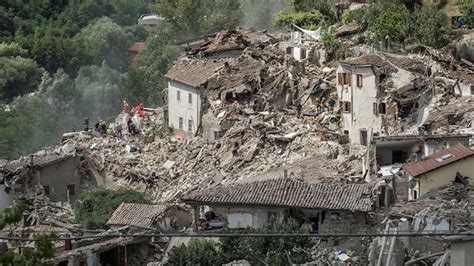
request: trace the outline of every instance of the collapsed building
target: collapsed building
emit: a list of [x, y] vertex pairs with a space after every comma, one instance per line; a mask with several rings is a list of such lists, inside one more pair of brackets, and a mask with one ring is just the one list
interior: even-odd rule
[[[33, 156], [33, 161], [27, 156], [2, 166], [1, 171], [5, 186], [0, 198], [5, 207], [15, 200], [29, 203], [29, 215], [36, 218], [23, 226], [27, 228], [42, 225], [41, 217], [54, 217], [52, 224], [65, 226], [73, 221], [64, 218], [65, 212], [74, 217], [69, 206], [80, 193], [93, 187], [129, 187], [148, 193], [156, 205], [121, 204], [107, 224], [115, 230], [139, 230], [178, 231], [191, 226], [240, 228], [261, 227], [270, 222], [293, 218], [312, 233], [328, 232], [333, 228], [344, 232], [360, 230], [376, 231], [388, 223], [389, 227], [408, 226], [402, 218], [414, 220], [415, 213], [398, 217], [399, 221], [382, 223], [373, 212], [393, 210], [405, 204], [436, 204], [424, 200], [430, 192], [421, 189], [414, 198], [410, 181], [420, 176], [403, 176], [408, 164], [422, 162], [444, 149], [463, 144], [466, 152], [471, 148], [473, 103], [467, 87], [471, 70], [464, 70], [465, 64], [427, 47], [421, 53], [402, 56], [359, 48], [356, 56], [332, 63], [333, 67], [321, 67], [326, 59], [315, 32], [297, 30], [308, 40], [292, 39], [286, 47], [266, 33], [234, 30], [220, 32], [193, 45], [168, 72], [167, 105], [163, 108], [145, 108], [144, 118], [133, 117], [142, 134], [123, 138], [104, 137], [91, 132], [77, 132], [64, 135], [62, 142]], [[134, 246], [151, 260], [161, 260], [164, 250], [148, 239], [122, 238], [71, 244], [75, 248], [57, 253], [55, 261], [76, 263], [105, 260], [113, 264], [126, 259], [126, 246]], [[421, 186], [433, 189], [456, 180], [456, 173], [450, 171], [440, 183], [423, 180]], [[377, 258], [377, 251], [384, 257], [390, 248], [381, 239], [373, 242], [370, 258]], [[453, 66], [465, 74], [452, 82], [444, 78], [455, 76], [446, 70]], [[124, 112], [114, 121], [125, 126], [129, 114]], [[55, 158], [44, 164], [39, 161], [40, 153]], [[395, 261], [402, 261], [406, 254], [400, 251]], [[137, 258], [137, 263], [149, 262], [148, 258]], [[466, 203], [465, 197], [452, 206]], [[367, 219], [376, 216], [370, 225]], [[19, 186], [29, 189], [10, 189]]]

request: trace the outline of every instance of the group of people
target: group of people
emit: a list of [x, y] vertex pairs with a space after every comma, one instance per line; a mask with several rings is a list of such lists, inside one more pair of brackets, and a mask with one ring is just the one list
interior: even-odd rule
[[142, 103], [138, 104], [133, 106], [131, 110], [129, 110], [129, 106], [128, 102], [124, 100], [123, 103], [122, 107], [123, 111], [124, 111], [129, 114], [136, 114], [140, 117], [144, 117], [144, 104]]

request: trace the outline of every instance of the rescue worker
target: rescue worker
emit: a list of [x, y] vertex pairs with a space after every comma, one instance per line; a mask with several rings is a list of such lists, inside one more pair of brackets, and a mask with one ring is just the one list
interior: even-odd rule
[[89, 131], [89, 120], [86, 116], [86, 118], [84, 118], [84, 123], [83, 121], [84, 127], [84, 131]]

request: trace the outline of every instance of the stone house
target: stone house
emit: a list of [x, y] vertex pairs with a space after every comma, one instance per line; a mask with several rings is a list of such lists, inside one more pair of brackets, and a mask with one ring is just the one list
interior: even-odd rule
[[283, 222], [291, 218], [295, 219], [301, 226], [314, 233], [320, 233], [340, 231], [353, 232], [366, 229], [366, 213], [372, 210], [372, 197], [370, 184], [312, 184], [288, 178], [280, 178], [221, 186], [192, 192], [181, 199], [194, 208], [196, 227], [211, 229], [226, 227], [231, 229], [252, 228], [261, 228], [274, 222]]
[[205, 60], [182, 58], [170, 69], [166, 75], [168, 82], [168, 126], [174, 129], [176, 133], [186, 136], [190, 136], [195, 134], [201, 124], [201, 119], [204, 112], [207, 108], [205, 108], [207, 101], [207, 91], [212, 85], [207, 81], [217, 68], [224, 66], [225, 60]]
[[402, 166], [406, 174], [409, 190], [408, 199], [413, 200], [417, 199], [425, 194], [434, 188], [449, 184], [455, 181], [456, 175], [458, 173], [468, 177], [474, 177], [474, 150], [471, 149], [461, 144], [458, 144], [439, 151], [417, 162], [407, 163]]
[[178, 205], [153, 205], [129, 203], [123, 203], [118, 206], [106, 224], [112, 228], [119, 228], [124, 226], [128, 226], [139, 229], [157, 229], [161, 231], [169, 231], [183, 229], [191, 226], [192, 219], [191, 214], [184, 208]]
[[369, 144], [373, 135], [381, 133], [383, 116], [386, 114], [386, 105], [381, 98], [382, 92], [379, 85], [380, 79], [380, 71], [373, 61], [380, 60], [376, 55], [366, 55], [350, 60], [341, 62], [336, 70], [337, 82], [337, 90], [339, 101], [339, 105], [342, 112], [342, 126], [344, 133], [348, 135], [351, 142], [365, 145]]
[[33, 158], [33, 164], [38, 170], [36, 174], [37, 179], [43, 188], [46, 196], [48, 196], [51, 201], [74, 202], [81, 192], [82, 190], [82, 180], [79, 172], [80, 164], [80, 158], [72, 155], [47, 155], [49, 156], [44, 156]]

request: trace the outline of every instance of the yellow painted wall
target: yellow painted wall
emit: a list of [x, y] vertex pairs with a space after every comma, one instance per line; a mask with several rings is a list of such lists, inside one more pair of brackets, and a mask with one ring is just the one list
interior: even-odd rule
[[422, 175], [419, 177], [420, 183], [420, 196], [428, 192], [432, 189], [443, 185], [450, 184], [455, 178], [457, 172], [469, 177], [474, 178], [474, 156], [463, 159], [427, 173]]

